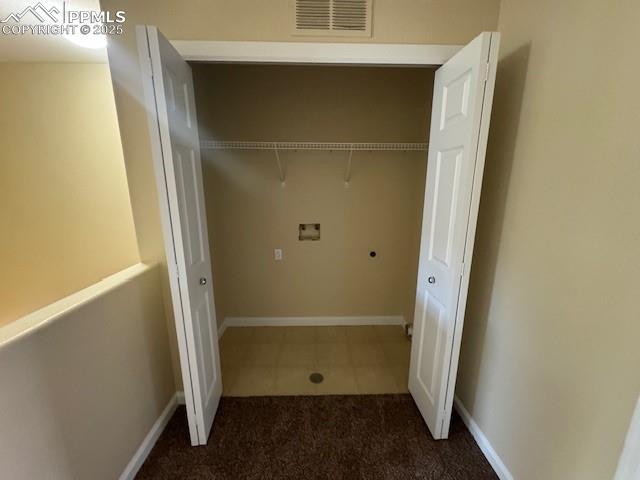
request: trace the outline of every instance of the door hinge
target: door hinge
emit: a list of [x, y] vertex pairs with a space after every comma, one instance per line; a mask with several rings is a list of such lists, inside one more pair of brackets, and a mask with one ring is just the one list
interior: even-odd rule
[[489, 77], [490, 68], [490, 64], [491, 63], [487, 62], [485, 68], [484, 82], [486, 83], [488, 81]]
[[464, 269], [465, 265], [464, 260], [461, 265], [461, 267], [460, 276], [463, 277], [464, 275]]

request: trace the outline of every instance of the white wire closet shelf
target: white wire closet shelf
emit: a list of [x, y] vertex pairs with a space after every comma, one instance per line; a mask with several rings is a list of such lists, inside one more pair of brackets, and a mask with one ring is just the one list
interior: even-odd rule
[[201, 149], [229, 149], [252, 150], [323, 150], [350, 151], [354, 150], [359, 151], [425, 151], [428, 147], [428, 143], [401, 143], [391, 142], [385, 143], [379, 142], [375, 143], [369, 142], [356, 143], [340, 142], [287, 142], [245, 141], [214, 141], [209, 140], [201, 142]]
[[286, 179], [286, 172], [279, 155], [279, 150], [304, 150], [327, 151], [348, 151], [349, 153], [344, 179], [345, 186], [348, 187], [351, 177], [352, 156], [354, 151], [424, 151], [428, 150], [428, 143], [421, 143], [393, 142], [385, 143], [379, 142], [375, 143], [367, 142], [354, 143], [340, 142], [291, 142], [217, 141], [207, 140], [201, 142], [201, 149], [240, 150], [273, 150], [275, 155], [281, 184], [284, 188]]

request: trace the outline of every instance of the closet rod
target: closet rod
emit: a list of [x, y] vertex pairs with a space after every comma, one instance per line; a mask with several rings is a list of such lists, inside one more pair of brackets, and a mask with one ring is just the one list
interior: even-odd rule
[[428, 148], [428, 143], [351, 143], [329, 142], [261, 142], [239, 141], [201, 141], [201, 149], [227, 149], [250, 150], [321, 150], [352, 151], [356, 150], [363, 151], [426, 151]]

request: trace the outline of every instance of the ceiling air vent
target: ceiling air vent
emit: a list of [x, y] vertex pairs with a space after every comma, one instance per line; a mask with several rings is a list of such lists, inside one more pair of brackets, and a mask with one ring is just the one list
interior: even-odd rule
[[371, 36], [372, 0], [295, 0], [294, 24], [294, 34], [301, 35], [347, 36]]

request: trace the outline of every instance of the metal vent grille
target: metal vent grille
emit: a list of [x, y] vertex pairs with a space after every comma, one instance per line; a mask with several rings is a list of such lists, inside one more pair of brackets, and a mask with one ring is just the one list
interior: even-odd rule
[[367, 30], [368, 12], [367, 0], [333, 0], [333, 8], [332, 17], [334, 30], [338, 30], [359, 31], [364, 32]]
[[296, 0], [296, 7], [295, 21], [297, 30], [329, 30], [331, 27], [331, 0]]
[[371, 36], [372, 0], [295, 0], [294, 10], [294, 34], [301, 35], [348, 36]]

